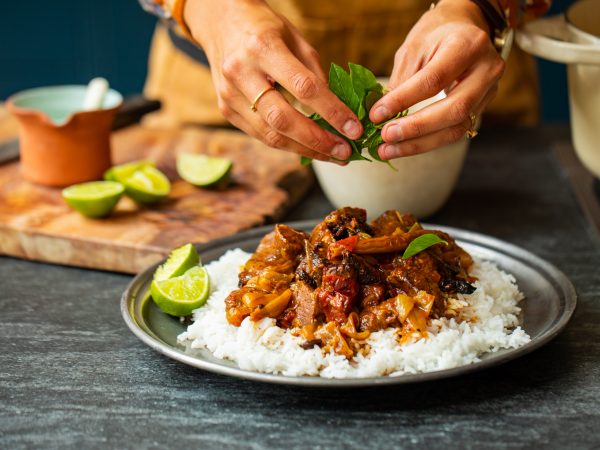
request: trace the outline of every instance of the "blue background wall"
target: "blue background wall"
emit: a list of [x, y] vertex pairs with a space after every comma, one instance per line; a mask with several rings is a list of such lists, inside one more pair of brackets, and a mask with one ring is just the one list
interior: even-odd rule
[[[75, 83], [85, 83], [95, 76], [105, 76], [116, 89], [125, 94], [141, 91], [145, 77], [148, 48], [155, 20], [141, 9], [136, 0], [65, 0], [51, 1], [36, 0], [4, 2], [0, 33], [0, 99], [25, 88], [44, 85]], [[547, 121], [568, 121], [567, 87], [564, 66], [541, 60], [539, 65], [542, 93], [543, 119]], [[563, 11], [573, 0], [559, 0], [554, 2], [552, 13]]]

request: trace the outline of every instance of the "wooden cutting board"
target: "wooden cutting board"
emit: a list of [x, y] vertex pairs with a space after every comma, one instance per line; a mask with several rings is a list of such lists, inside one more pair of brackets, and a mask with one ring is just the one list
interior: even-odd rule
[[[135, 273], [164, 257], [173, 248], [188, 242], [202, 243], [278, 219], [308, 191], [314, 180], [311, 170], [301, 166], [297, 155], [269, 148], [237, 131], [188, 128], [181, 130], [155, 130], [135, 126], [114, 133], [112, 145], [114, 164], [140, 159], [151, 159], [172, 181], [172, 191], [168, 199], [153, 207], [140, 207], [128, 198], [122, 198], [111, 218], [88, 219], [71, 210], [62, 200], [60, 190], [31, 184], [21, 178], [18, 162], [0, 165], [0, 253], [40, 261], [130, 273]], [[231, 186], [221, 192], [197, 188], [180, 179], [175, 169], [175, 155], [181, 151], [226, 156], [234, 161]]]

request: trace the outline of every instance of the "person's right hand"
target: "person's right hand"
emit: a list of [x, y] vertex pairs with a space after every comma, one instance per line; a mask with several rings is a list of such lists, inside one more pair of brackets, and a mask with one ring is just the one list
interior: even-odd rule
[[358, 139], [362, 134], [362, 125], [352, 111], [329, 90], [325, 76], [319, 64], [317, 52], [308, 44], [288, 20], [274, 12], [264, 1], [252, 0], [187, 0], [184, 13], [185, 20], [195, 40], [201, 45], [209, 60], [221, 112], [232, 124], [270, 146], [287, 150], [312, 158], [326, 161], [347, 159], [351, 153], [350, 145], [342, 138], [326, 131], [292, 107], [278, 91], [272, 89], [263, 95], [257, 103], [255, 113], [250, 107], [257, 95], [274, 83], [282, 86], [301, 102], [319, 114], [339, 132], [351, 139]]

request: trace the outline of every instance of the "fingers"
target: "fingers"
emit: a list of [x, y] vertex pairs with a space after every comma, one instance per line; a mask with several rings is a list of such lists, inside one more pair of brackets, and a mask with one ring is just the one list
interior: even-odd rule
[[443, 47], [437, 49], [431, 60], [427, 62], [424, 66], [408, 79], [387, 94], [373, 106], [369, 115], [372, 121], [378, 123], [393, 116], [394, 114], [435, 95], [452, 84], [462, 74], [480, 58], [482, 50], [489, 50], [489, 42], [478, 42], [482, 39], [489, 39], [482, 31], [481, 35], [477, 34], [477, 42], [468, 44], [472, 50], [467, 51], [464, 39], [447, 39]]
[[286, 48], [279, 48], [278, 51], [273, 51], [266, 54], [262, 69], [270, 75], [280, 84], [288, 90], [294, 97], [314, 110], [339, 132], [351, 139], [357, 139], [361, 136], [363, 131], [362, 124], [350, 109], [330, 91], [323, 79], [313, 73]]
[[390, 122], [383, 127], [382, 136], [385, 141], [390, 143], [417, 138], [447, 128], [457, 125], [465, 121], [477, 108], [483, 101], [489, 90], [495, 87], [502, 74], [503, 64], [497, 66], [496, 70], [490, 69], [489, 64], [483, 64], [478, 66], [451, 91], [447, 97], [403, 118]]
[[[380, 157], [387, 160], [406, 156], [410, 156], [426, 152], [455, 142], [465, 137], [467, 131], [472, 128], [471, 118], [469, 117], [457, 124], [444, 129], [433, 132], [424, 136], [389, 144], [388, 143], [380, 145], [378, 151]], [[474, 107], [473, 112], [476, 116], [480, 116], [483, 112], [486, 106], [495, 96], [498, 88], [494, 85], [486, 94], [480, 103]]]
[[287, 138], [274, 130], [265, 123], [259, 116], [255, 116], [255, 120], [249, 121], [239, 113], [233, 113], [228, 120], [235, 126], [245, 132], [249, 135], [259, 140], [270, 147], [288, 151], [317, 160], [331, 162], [338, 162], [326, 156], [305, 147]]
[[414, 155], [422, 153], [457, 141], [464, 137], [467, 131], [471, 127], [470, 120], [468, 121], [446, 129], [429, 134], [425, 136], [392, 144], [383, 144], [379, 146], [378, 152], [380, 157], [385, 160]]
[[[243, 105], [236, 108], [244, 116], [259, 115], [265, 123], [279, 134], [288, 138], [306, 148], [323, 155], [328, 159], [332, 157], [343, 160], [349, 158], [352, 151], [349, 144], [342, 138], [326, 131], [292, 107], [279, 92], [273, 90], [265, 93], [258, 101], [256, 105], [257, 111], [253, 112], [249, 109], [244, 110]], [[247, 81], [241, 86], [242, 92], [248, 101], [253, 102], [257, 92], [262, 92], [269, 87], [264, 74], [255, 73], [245, 77]], [[254, 122], [253, 117], [247, 117], [248, 122]]]
[[285, 19], [290, 31], [292, 35], [291, 50], [306, 67], [320, 78], [323, 82], [327, 83], [327, 77], [321, 66], [319, 54], [312, 46], [308, 44], [304, 38], [294, 26]]
[[394, 66], [390, 78], [388, 88], [390, 89], [394, 89], [411, 77], [418, 71], [421, 65], [420, 58], [416, 57], [416, 55], [409, 55], [403, 44], [398, 50], [395, 55], [394, 62]]

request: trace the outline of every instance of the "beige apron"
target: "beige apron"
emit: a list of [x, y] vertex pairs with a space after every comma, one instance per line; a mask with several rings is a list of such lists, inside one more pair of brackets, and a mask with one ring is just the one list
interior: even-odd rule
[[[391, 73], [395, 53], [416, 21], [429, 7], [431, 0], [379, 0], [375, 2], [359, 0], [270, 0], [271, 6], [289, 19], [318, 51], [326, 69], [332, 61], [345, 67], [347, 62], [359, 63], [371, 69], [376, 75], [387, 76]], [[164, 27], [158, 25], [152, 43], [145, 92], [147, 96], [162, 99], [163, 109], [145, 119], [152, 124], [165, 127], [178, 126], [184, 123], [221, 124], [227, 123], [219, 112], [209, 69], [175, 48]], [[497, 97], [486, 109], [485, 122], [532, 125], [538, 121], [538, 91], [536, 67], [533, 59], [514, 46], [504, 76], [500, 83]]]

